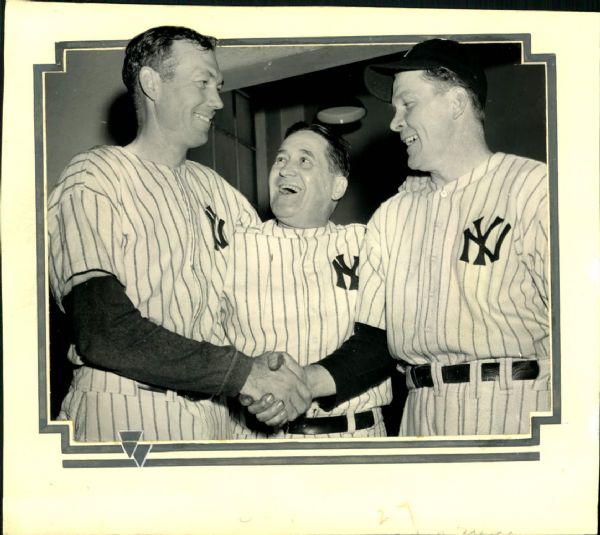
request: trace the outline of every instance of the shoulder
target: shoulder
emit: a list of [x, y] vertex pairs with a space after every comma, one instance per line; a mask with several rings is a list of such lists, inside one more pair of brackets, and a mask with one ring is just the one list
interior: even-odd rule
[[367, 225], [369, 228], [375, 225], [379, 226], [385, 223], [391, 216], [394, 220], [406, 204], [415, 194], [419, 195], [428, 191], [430, 188], [426, 177], [408, 177], [404, 183], [400, 187], [397, 193], [381, 203], [379, 207], [374, 212]]
[[195, 161], [187, 160], [186, 164], [188, 169], [197, 180], [202, 183], [203, 187], [209, 191], [212, 197], [220, 199], [228, 209], [246, 214], [243, 224], [246, 226], [261, 222], [255, 210], [248, 199], [239, 191], [213, 169], [205, 165]]
[[246, 225], [242, 223], [237, 223], [234, 230], [235, 235], [239, 236], [256, 235], [273, 235], [273, 229], [276, 223], [277, 222], [273, 219], [263, 222], [255, 221], [250, 224]]
[[366, 225], [358, 223], [352, 223], [350, 224], [338, 226], [338, 239], [336, 240], [341, 248], [346, 248], [348, 252], [354, 255], [358, 255], [366, 235], [367, 227]]
[[351, 236], [360, 238], [364, 237], [367, 228], [365, 224], [359, 223], [339, 224], [331, 223], [330, 230], [331, 233], [335, 233], [344, 236]]
[[491, 180], [496, 180], [502, 183], [502, 188], [509, 192], [510, 196], [516, 199], [518, 205], [528, 204], [532, 202], [536, 204], [543, 201], [548, 193], [548, 177], [547, 164], [530, 158], [509, 154], [498, 153], [494, 156], [498, 159], [499, 163], [491, 172]]
[[547, 164], [533, 159], [512, 154], [496, 153], [493, 158], [497, 161], [497, 165], [492, 170], [493, 175], [505, 180], [513, 180], [516, 182], [541, 180], [547, 178]]
[[65, 192], [73, 190], [87, 190], [101, 194], [114, 194], [118, 188], [118, 183], [122, 174], [123, 164], [118, 147], [110, 146], [98, 146], [74, 155], [61, 174], [55, 187], [49, 198], [54, 200]]
[[187, 160], [186, 165], [189, 171], [207, 187], [227, 193], [227, 194], [236, 196], [241, 194], [225, 179], [213, 169], [196, 161], [191, 160]]
[[407, 200], [417, 196], [426, 195], [432, 192], [435, 188], [429, 175], [411, 175], [406, 177], [406, 179], [398, 189], [398, 192], [380, 204], [379, 210], [384, 212], [393, 209], [397, 209], [397, 207]]
[[107, 145], [100, 145], [80, 153], [73, 157], [70, 163], [79, 163], [82, 165], [86, 165], [89, 167], [99, 166], [106, 167], [122, 167], [132, 160], [131, 158], [123, 148], [117, 146]]
[[74, 172], [81, 170], [89, 170], [89, 172], [93, 172], [96, 167], [106, 161], [114, 160], [115, 158], [113, 154], [114, 147], [108, 146], [97, 146], [95, 147], [78, 153], [73, 156], [65, 168], [61, 176], [64, 177], [69, 176]]
[[186, 166], [192, 171], [200, 177], [201, 177], [218, 182], [222, 181], [227, 182], [211, 168], [194, 160], [186, 160]]

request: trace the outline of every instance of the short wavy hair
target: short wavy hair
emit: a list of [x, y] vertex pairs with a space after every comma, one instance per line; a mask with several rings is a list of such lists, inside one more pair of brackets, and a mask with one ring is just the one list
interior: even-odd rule
[[175, 41], [187, 41], [193, 43], [206, 50], [215, 50], [217, 39], [211, 36], [206, 36], [186, 27], [172, 26], [161, 26], [147, 30], [133, 38], [128, 44], [125, 51], [125, 56], [122, 71], [122, 79], [137, 108], [140, 102], [139, 74], [142, 67], [149, 66], [160, 74], [162, 79], [170, 79], [174, 73], [175, 63], [167, 61], [171, 58], [172, 46]]
[[473, 89], [468, 82], [452, 70], [443, 66], [429, 68], [424, 70], [423, 77], [430, 81], [438, 84], [442, 90], [446, 90], [452, 87], [462, 87], [468, 94], [472, 104], [476, 116], [483, 124], [485, 117], [485, 96]]
[[285, 134], [284, 139], [299, 131], [310, 131], [324, 138], [327, 143], [327, 156], [329, 164], [329, 168], [332, 173], [339, 174], [348, 178], [350, 171], [350, 158], [349, 154], [350, 146], [348, 142], [329, 127], [316, 123], [309, 123], [301, 121], [294, 124], [288, 128]]

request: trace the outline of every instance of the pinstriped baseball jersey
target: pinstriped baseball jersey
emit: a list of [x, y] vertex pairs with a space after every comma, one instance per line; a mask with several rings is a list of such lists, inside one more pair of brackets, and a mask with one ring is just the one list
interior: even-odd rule
[[[549, 410], [549, 397], [548, 222], [546, 165], [532, 160], [497, 152], [469, 173], [450, 183], [438, 184], [429, 176], [409, 177], [395, 196], [383, 203], [370, 220], [361, 256], [360, 278], [361, 282], [360, 308], [357, 320], [387, 330], [390, 350], [394, 356], [410, 364], [432, 364], [435, 388], [410, 389], [400, 434], [523, 433], [529, 430], [529, 410]], [[475, 396], [473, 384], [446, 385], [435, 379], [441, 365], [485, 360], [508, 362], [507, 357], [541, 360], [543, 369], [536, 381], [511, 381], [509, 376], [500, 390], [514, 396], [524, 388], [536, 392], [521, 412], [528, 417], [506, 417], [507, 422], [490, 426], [484, 405], [493, 412], [505, 413], [508, 400], [491, 390], [498, 383], [477, 381], [480, 389]], [[439, 420], [440, 412], [451, 405], [456, 409], [455, 417]], [[467, 399], [479, 403], [468, 416], [465, 405]]]
[[[234, 235], [222, 301], [224, 329], [230, 343], [246, 355], [257, 356], [267, 351], [286, 351], [303, 366], [317, 362], [335, 350], [352, 334], [355, 316], [358, 285], [357, 271], [360, 245], [364, 237], [365, 227], [357, 224], [341, 226], [329, 222], [326, 226], [312, 229], [298, 229], [279, 226], [274, 219], [256, 227], [241, 230]], [[392, 401], [389, 380], [326, 412], [314, 402], [306, 415], [313, 417], [356, 413], [381, 407]], [[251, 436], [243, 429], [236, 429], [235, 435], [241, 437]]]
[[[190, 160], [175, 168], [143, 160], [123, 147], [103, 146], [75, 156], [65, 170], [56, 188], [49, 197], [48, 212], [49, 246], [49, 275], [52, 292], [59, 303], [70, 290], [74, 275], [96, 270], [114, 274], [123, 285], [127, 295], [143, 316], [172, 331], [191, 339], [212, 341], [213, 337], [220, 338], [218, 318], [219, 297], [226, 268], [225, 249], [236, 225], [250, 225], [260, 220], [245, 198], [209, 168]], [[71, 389], [63, 405], [63, 418], [74, 419], [76, 429], [87, 429], [75, 438], [85, 440], [118, 440], [118, 430], [141, 430], [135, 426], [142, 421], [140, 413], [148, 414], [143, 422], [144, 439], [168, 440], [173, 439], [226, 438], [228, 426], [226, 408], [220, 403], [208, 401], [197, 402], [201, 409], [195, 414], [182, 399], [169, 393], [139, 393], [137, 383], [113, 373], [83, 366], [76, 371]], [[174, 434], [171, 428], [171, 417], [158, 416], [175, 410], [168, 403], [177, 405], [182, 414], [172, 416], [181, 422], [188, 419], [195, 422]], [[87, 403], [85, 411], [77, 390], [107, 398], [101, 403]], [[69, 357], [77, 364], [83, 364], [72, 346]], [[118, 396], [132, 396], [138, 399], [126, 403]], [[147, 409], [147, 405], [162, 405], [161, 409]], [[76, 421], [80, 415], [89, 422], [85, 424]], [[95, 427], [87, 424], [96, 420], [100, 421]]]

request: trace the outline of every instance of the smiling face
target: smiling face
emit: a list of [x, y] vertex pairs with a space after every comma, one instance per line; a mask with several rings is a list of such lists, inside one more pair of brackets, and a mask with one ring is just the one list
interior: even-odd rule
[[157, 125], [163, 138], [168, 140], [173, 146], [186, 150], [206, 143], [212, 120], [216, 111], [224, 106], [219, 93], [223, 83], [221, 73], [217, 64], [214, 52], [189, 41], [179, 40], [172, 43], [171, 55], [161, 66], [161, 75], [157, 80], [155, 106]]
[[302, 228], [313, 228], [323, 226], [328, 222], [337, 202], [344, 195], [348, 180], [332, 170], [327, 152], [328, 142], [321, 136], [312, 131], [301, 130], [290, 135], [283, 141], [270, 172], [269, 179], [271, 210], [279, 222], [289, 227]]
[[455, 127], [452, 115], [452, 90], [444, 91], [434, 82], [427, 80], [422, 75], [424, 71], [404, 71], [396, 75], [393, 87], [392, 104], [395, 110], [395, 114], [390, 126], [392, 130], [399, 133], [402, 141], [407, 146], [408, 164], [411, 169], [435, 173], [443, 171], [446, 161], [454, 156], [450, 153], [451, 141]]

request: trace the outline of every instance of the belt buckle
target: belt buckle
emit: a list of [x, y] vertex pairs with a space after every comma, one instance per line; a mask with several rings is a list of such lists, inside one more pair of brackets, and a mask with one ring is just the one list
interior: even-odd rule
[[434, 385], [432, 373], [430, 364], [419, 364], [421, 365], [411, 366], [411, 378], [416, 388], [429, 387], [433, 387]]

